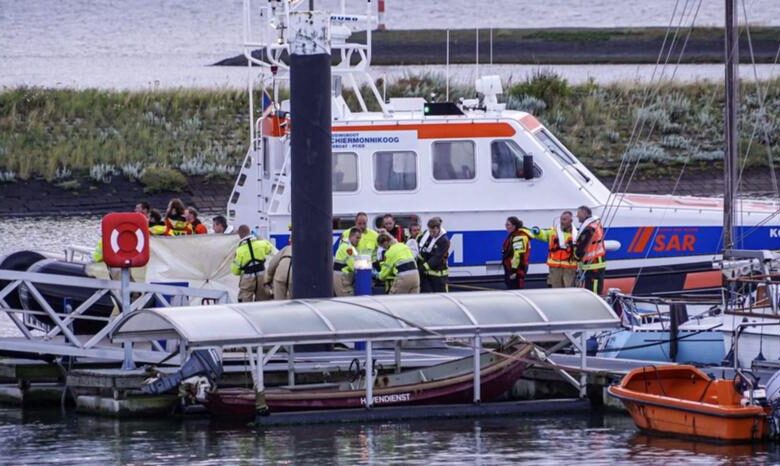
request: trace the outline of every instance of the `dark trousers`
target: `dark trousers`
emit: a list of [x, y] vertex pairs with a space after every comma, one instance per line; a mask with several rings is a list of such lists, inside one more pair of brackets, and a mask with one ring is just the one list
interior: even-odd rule
[[511, 278], [512, 274], [510, 270], [505, 269], [504, 279], [507, 289], [524, 289], [525, 287], [526, 270], [523, 268], [517, 270], [515, 278]]
[[590, 270], [585, 271], [584, 280], [584, 288], [588, 289], [598, 295], [602, 295], [604, 284], [605, 269], [603, 267], [602, 269]]
[[448, 278], [446, 277], [431, 276], [426, 274], [421, 274], [421, 293], [433, 293], [448, 292]]

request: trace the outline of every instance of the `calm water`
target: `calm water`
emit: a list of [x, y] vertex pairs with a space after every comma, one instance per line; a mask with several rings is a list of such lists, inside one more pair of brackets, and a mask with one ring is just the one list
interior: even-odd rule
[[771, 464], [780, 461], [780, 454], [775, 446], [721, 446], [651, 437], [637, 433], [627, 415], [545, 417], [331, 426], [283, 427], [262, 431], [236, 426], [215, 425], [206, 420], [168, 421], [113, 420], [69, 414], [25, 412], [0, 408], [0, 462], [7, 464], [151, 464], [158, 465], [289, 464], [293, 465], [358, 464], [380, 465], [399, 464], [451, 465], [470, 464], [532, 464], [536, 465], [581, 464], [695, 464], [708, 465], [731, 464]]
[[[238, 0], [166, 0], [131, 0], [123, 2], [104, 0], [0, 0], [0, 87], [27, 85], [85, 88], [226, 87], [243, 88], [246, 82], [246, 70], [205, 66], [222, 58], [240, 53], [242, 1]], [[677, 0], [549, 0], [545, 2], [518, 2], [514, 0], [483, 0], [477, 12], [473, 0], [387, 0], [386, 22], [389, 28], [554, 27], [666, 26]], [[592, 77], [603, 82], [644, 79], [650, 74], [643, 67], [606, 66], [600, 67], [554, 67], [576, 83]], [[780, 3], [776, 0], [745, 0], [749, 19], [752, 24], [780, 25]], [[723, 1], [703, 1], [696, 25], [722, 25]], [[720, 67], [688, 65], [681, 68], [677, 79], [721, 79]], [[503, 77], [523, 78], [532, 67], [500, 68]], [[333, 9], [339, 0], [317, 0], [318, 7]], [[456, 80], [472, 82], [470, 70], [455, 75]], [[359, 6], [356, 11], [363, 11], [365, 3], [361, 0], [350, 0], [347, 4]], [[680, 9], [686, 4], [689, 11], [696, 2], [679, 0]], [[400, 73], [409, 69], [398, 68], [387, 74]], [[778, 74], [766, 68], [762, 73], [774, 76]]]

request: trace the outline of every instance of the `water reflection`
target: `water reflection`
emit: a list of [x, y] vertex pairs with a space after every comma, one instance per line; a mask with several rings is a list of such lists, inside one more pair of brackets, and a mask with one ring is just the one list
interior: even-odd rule
[[491, 419], [278, 427], [255, 430], [247, 426], [211, 422], [207, 419], [119, 420], [48, 411], [28, 411], [6, 408], [0, 410], [0, 458], [3, 464], [39, 464], [51, 462], [90, 464], [186, 464], [200, 465], [223, 464], [419, 464], [442, 465], [469, 464], [626, 464], [653, 464], [671, 460], [675, 464], [736, 464], [748, 461], [775, 462], [780, 459], [777, 449], [764, 446], [728, 446], [654, 437], [636, 433], [630, 418], [620, 415], [496, 418]]

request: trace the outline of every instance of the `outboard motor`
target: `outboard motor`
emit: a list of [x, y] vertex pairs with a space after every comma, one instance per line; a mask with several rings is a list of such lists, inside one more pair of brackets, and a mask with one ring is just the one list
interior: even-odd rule
[[212, 384], [223, 375], [222, 361], [218, 353], [215, 349], [209, 349], [207, 350], [199, 350], [193, 351], [190, 358], [184, 363], [179, 371], [169, 375], [164, 375], [142, 386], [141, 389], [144, 394], [155, 395], [162, 394], [176, 390], [183, 381], [192, 377], [199, 376], [206, 376]]

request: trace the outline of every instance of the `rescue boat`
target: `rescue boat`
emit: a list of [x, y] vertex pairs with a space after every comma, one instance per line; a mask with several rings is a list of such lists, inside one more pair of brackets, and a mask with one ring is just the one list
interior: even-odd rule
[[[335, 242], [338, 232], [353, 225], [355, 213], [365, 211], [377, 228], [385, 212], [393, 214], [402, 226], [440, 216], [451, 240], [449, 263], [451, 285], [468, 283], [488, 286], [501, 282], [500, 252], [505, 218], [516, 215], [528, 226], [552, 227], [563, 210], [573, 210], [582, 205], [589, 206], [597, 216], [605, 212], [606, 239], [620, 243], [621, 247], [608, 253], [607, 283], [603, 290], [614, 288], [637, 294], [721, 286], [721, 277], [711, 266], [722, 250], [723, 201], [716, 198], [620, 193], [612, 192], [533, 114], [510, 110], [498, 100], [504, 90], [498, 76], [485, 76], [476, 81], [477, 98], [450, 102], [429, 102], [424, 98], [391, 98], [387, 102], [369, 73], [371, 61], [371, 32], [377, 21], [369, 1], [365, 14], [349, 15], [344, 10], [330, 16], [330, 46], [335, 63], [332, 69], [333, 228]], [[250, 94], [250, 146], [227, 205], [228, 217], [233, 224], [248, 224], [282, 248], [289, 240], [291, 190], [290, 163], [290, 136], [294, 123], [289, 116], [289, 101], [280, 101], [280, 86], [289, 78], [287, 27], [291, 12], [304, 2], [275, 2], [254, 6], [247, 0], [244, 51], [250, 66], [250, 89], [271, 88], [260, 98]], [[774, 202], [746, 199], [736, 204], [741, 249], [780, 249], [780, 219], [771, 216], [780, 206]], [[533, 241], [527, 286], [545, 286], [547, 245]], [[264, 23], [257, 27], [250, 26], [258, 9]], [[353, 92], [356, 105], [347, 105], [348, 92]], [[263, 101], [261, 109], [253, 102]]]
[[[399, 374], [381, 374], [376, 376], [373, 394], [373, 406], [402, 406], [469, 403], [473, 402], [473, 357], [466, 357], [461, 359], [425, 368], [406, 371]], [[268, 407], [271, 413], [276, 412], [351, 409], [366, 407], [365, 379], [356, 380], [339, 383], [277, 387], [267, 388], [265, 394]], [[524, 358], [531, 350], [531, 345], [524, 345], [508, 354], [483, 353], [481, 357], [481, 398], [483, 402], [494, 401], [509, 391], [528, 365]], [[234, 420], [252, 420], [256, 414], [256, 398], [254, 390], [246, 388], [222, 388], [208, 393], [204, 403], [210, 414], [216, 417], [227, 417]]]
[[725, 442], [744, 442], [764, 439], [769, 433], [769, 408], [752, 404], [736, 389], [734, 380], [713, 379], [694, 366], [685, 365], [641, 367], [630, 371], [619, 384], [608, 388], [608, 393], [621, 401], [629, 412], [638, 428], [650, 432], [696, 437]]

